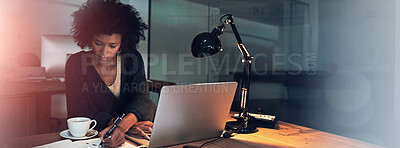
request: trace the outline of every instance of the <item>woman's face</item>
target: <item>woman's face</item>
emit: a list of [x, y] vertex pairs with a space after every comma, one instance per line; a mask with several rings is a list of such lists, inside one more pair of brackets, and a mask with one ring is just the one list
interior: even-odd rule
[[94, 59], [100, 63], [104, 63], [113, 62], [113, 60], [116, 56], [117, 52], [118, 52], [121, 45], [121, 34], [115, 33], [114, 33], [110, 35], [108, 34], [102, 34], [94, 35], [93, 39], [92, 40], [92, 45], [93, 53], [96, 55]]

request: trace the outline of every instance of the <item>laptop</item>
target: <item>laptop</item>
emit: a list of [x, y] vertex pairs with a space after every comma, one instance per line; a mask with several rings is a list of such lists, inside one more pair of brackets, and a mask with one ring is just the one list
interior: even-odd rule
[[236, 91], [237, 83], [235, 82], [220, 82], [218, 83], [207, 83], [186, 85], [164, 86], [161, 91], [150, 141], [145, 140], [133, 135], [128, 134], [127, 139], [144, 146], [151, 147], [162, 147], [175, 145], [209, 138], [218, 137], [222, 134], [230, 109]]

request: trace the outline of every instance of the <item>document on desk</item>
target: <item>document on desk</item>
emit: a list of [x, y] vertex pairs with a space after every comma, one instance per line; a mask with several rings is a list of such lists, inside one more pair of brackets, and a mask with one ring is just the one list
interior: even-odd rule
[[[63, 140], [40, 146], [34, 148], [99, 148], [100, 140], [100, 138], [95, 138], [93, 139], [76, 141], [72, 142], [71, 140], [67, 139], [68, 140]], [[125, 142], [120, 148], [137, 148], [137, 147], [129, 143]]]
[[137, 143], [135, 144], [139, 145], [146, 146], [148, 147], [149, 143], [149, 140], [147, 140], [141, 137], [134, 134], [128, 132], [127, 134], [126, 132], [125, 139], [132, 141], [131, 142]]

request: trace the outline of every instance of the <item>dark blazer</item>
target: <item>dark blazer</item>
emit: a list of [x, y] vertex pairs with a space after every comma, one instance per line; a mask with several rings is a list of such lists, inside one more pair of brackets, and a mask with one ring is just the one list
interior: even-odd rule
[[94, 128], [99, 131], [103, 130], [111, 120], [111, 118], [115, 118], [119, 116], [123, 113], [133, 113], [137, 117], [139, 121], [152, 121], [155, 113], [156, 107], [152, 100], [149, 99], [149, 93], [145, 76], [144, 65], [142, 58], [139, 52], [135, 51], [134, 52], [121, 55], [121, 89], [119, 98], [115, 97], [101, 78], [92, 64], [89, 59], [90, 54], [86, 52], [82, 51], [71, 56], [68, 60], [66, 66], [66, 92], [67, 102], [68, 118], [81, 116], [88, 117], [97, 121], [97, 126]]

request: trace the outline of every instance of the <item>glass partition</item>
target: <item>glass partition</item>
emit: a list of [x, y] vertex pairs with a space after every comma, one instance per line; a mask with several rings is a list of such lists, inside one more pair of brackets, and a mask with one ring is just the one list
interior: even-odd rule
[[[213, 56], [205, 58], [196, 58], [192, 56], [190, 48], [192, 40], [196, 35], [202, 32], [209, 32], [220, 23], [220, 17], [228, 13], [233, 15], [236, 26], [246, 47], [254, 58], [252, 66], [252, 76], [261, 78], [252, 79], [249, 104], [254, 104], [250, 110], [254, 112], [261, 108], [263, 113], [279, 114], [275, 109], [265, 105], [257, 106], [257, 101], [278, 102], [285, 101], [287, 97], [287, 89], [283, 81], [266, 79], [273, 75], [279, 76], [287, 74], [300, 75], [306, 72], [315, 74], [317, 70], [315, 62], [318, 53], [315, 47], [316, 42], [312, 40], [312, 25], [310, 4], [307, 2], [291, 0], [252, 0], [248, 1], [234, 0], [164, 0], [160, 1], [151, 1], [149, 67], [149, 79], [171, 81], [180, 84], [187, 84], [205, 82], [236, 81], [240, 82], [242, 69], [242, 57], [237, 47], [235, 37], [229, 25], [220, 38], [223, 47], [223, 51]], [[239, 106], [239, 100], [237, 94], [231, 109], [237, 110]], [[310, 68], [310, 57], [315, 66]]]

